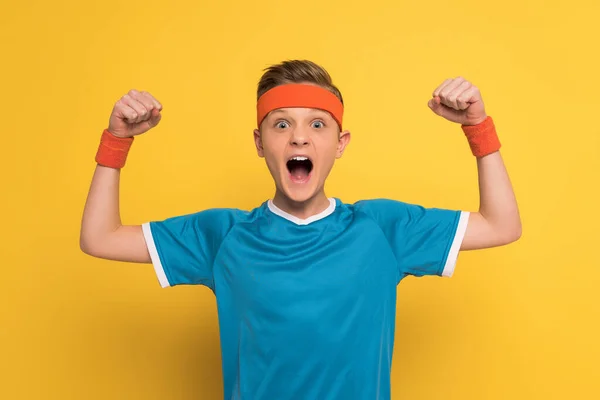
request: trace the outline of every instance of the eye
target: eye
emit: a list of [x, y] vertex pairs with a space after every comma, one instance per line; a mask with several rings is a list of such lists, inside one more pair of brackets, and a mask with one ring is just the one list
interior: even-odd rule
[[318, 129], [323, 128], [325, 125], [323, 121], [317, 120], [319, 121], [315, 121], [312, 123], [312, 127]]
[[279, 120], [281, 121], [277, 121], [275, 125], [277, 129], [284, 129], [288, 127], [289, 127], [289, 123], [287, 121]]

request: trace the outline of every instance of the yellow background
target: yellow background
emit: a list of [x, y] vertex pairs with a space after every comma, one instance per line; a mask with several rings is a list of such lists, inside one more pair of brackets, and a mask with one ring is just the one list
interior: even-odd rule
[[326, 194], [351, 202], [362, 198], [387, 197], [438, 207], [477, 209], [478, 197], [475, 163], [459, 128], [435, 116], [425, 105], [433, 89], [446, 78], [462, 75], [481, 88], [489, 115], [494, 116], [503, 144], [503, 154], [516, 190], [525, 231], [521, 241], [507, 247], [461, 254], [454, 278], [410, 278], [399, 285], [398, 319], [393, 371], [393, 399], [600, 399], [600, 256], [599, 173], [600, 169], [598, 49], [600, 7], [598, 1], [390, 1], [216, 2], [118, 1], [6, 2], [0, 14], [1, 53], [0, 76], [2, 208], [0, 319], [0, 397], [4, 399], [219, 399], [222, 395], [218, 329], [214, 297], [202, 287], [160, 288], [151, 266], [104, 261], [84, 255], [78, 248], [80, 218], [93, 171], [96, 146], [114, 103], [131, 88], [150, 91], [165, 105], [161, 126], [137, 140], [122, 175], [121, 206], [123, 223], [133, 224], [213, 207], [253, 208], [273, 194], [273, 185], [263, 160], [257, 157], [252, 143], [256, 84], [264, 67], [287, 58], [309, 58], [328, 68], [346, 100], [346, 125], [353, 133], [352, 143], [330, 177]]

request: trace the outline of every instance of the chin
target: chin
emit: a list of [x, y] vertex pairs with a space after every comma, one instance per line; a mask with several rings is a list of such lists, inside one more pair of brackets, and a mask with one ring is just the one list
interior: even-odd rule
[[284, 171], [280, 181], [281, 190], [285, 197], [295, 203], [303, 203], [312, 199], [318, 194], [319, 188], [317, 175], [311, 172], [308, 176], [300, 181], [293, 178], [287, 171]]

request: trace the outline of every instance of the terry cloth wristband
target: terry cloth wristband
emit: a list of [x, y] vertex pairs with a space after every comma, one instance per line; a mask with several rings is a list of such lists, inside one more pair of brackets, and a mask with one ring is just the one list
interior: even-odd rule
[[479, 158], [490, 154], [499, 150], [501, 146], [492, 118], [488, 116], [484, 121], [476, 125], [461, 125], [462, 129], [466, 136], [470, 146], [473, 155]]
[[125, 138], [115, 136], [107, 129], [105, 129], [102, 134], [100, 143], [96, 154], [95, 161], [102, 166], [119, 169], [124, 167], [128, 153], [134, 139], [133, 137]]
[[266, 116], [275, 109], [293, 107], [302, 107], [320, 109], [329, 112], [338, 124], [341, 131], [343, 114], [343, 105], [336, 95], [324, 88], [315, 85], [299, 84], [285, 84], [270, 89], [259, 98], [257, 104], [257, 126], [259, 127]]

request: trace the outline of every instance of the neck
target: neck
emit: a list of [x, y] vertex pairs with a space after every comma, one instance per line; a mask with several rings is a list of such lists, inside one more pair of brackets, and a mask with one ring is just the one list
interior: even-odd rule
[[314, 196], [302, 202], [295, 201], [286, 196], [281, 191], [277, 190], [273, 199], [273, 204], [282, 210], [300, 219], [306, 219], [323, 211], [330, 205], [329, 200], [323, 190]]

